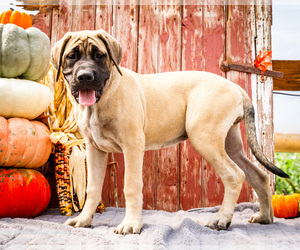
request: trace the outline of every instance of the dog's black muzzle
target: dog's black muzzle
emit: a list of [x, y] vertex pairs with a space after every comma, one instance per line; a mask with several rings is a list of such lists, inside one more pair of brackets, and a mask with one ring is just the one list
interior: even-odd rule
[[91, 68], [79, 68], [73, 76], [73, 83], [71, 86], [71, 91], [77, 102], [77, 103], [81, 103], [79, 101], [79, 92], [82, 91], [90, 90], [95, 91], [95, 94], [96, 102], [98, 102], [103, 94], [103, 90], [106, 82], [109, 77], [109, 71], [105, 71], [101, 72]]

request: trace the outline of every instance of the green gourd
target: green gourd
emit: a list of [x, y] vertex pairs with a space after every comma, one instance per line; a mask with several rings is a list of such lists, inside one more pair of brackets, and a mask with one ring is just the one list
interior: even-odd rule
[[47, 73], [49, 69], [50, 49], [50, 41], [47, 35], [38, 29], [33, 27], [31, 27], [25, 30], [24, 29], [13, 24], [0, 24], [0, 77], [7, 78], [20, 78], [35, 81], [40, 81]]

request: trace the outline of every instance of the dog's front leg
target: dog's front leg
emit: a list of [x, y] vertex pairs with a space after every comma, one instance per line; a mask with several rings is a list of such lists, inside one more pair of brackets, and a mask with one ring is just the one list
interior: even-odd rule
[[70, 225], [76, 227], [86, 227], [90, 226], [94, 216], [96, 210], [101, 200], [102, 190], [105, 174], [107, 163], [107, 153], [106, 153], [95, 148], [89, 143], [86, 144], [87, 160], [88, 173], [87, 192], [87, 198], [83, 209], [80, 215], [74, 218], [70, 219], [65, 222], [66, 225]]
[[136, 148], [128, 148], [124, 151], [125, 165], [125, 170], [124, 191], [126, 202], [126, 212], [125, 217], [121, 224], [115, 229], [115, 233], [124, 235], [133, 233], [136, 234], [140, 233], [140, 231], [143, 225], [142, 220], [142, 204], [143, 200], [142, 189], [143, 185], [142, 178], [142, 170], [144, 151]]

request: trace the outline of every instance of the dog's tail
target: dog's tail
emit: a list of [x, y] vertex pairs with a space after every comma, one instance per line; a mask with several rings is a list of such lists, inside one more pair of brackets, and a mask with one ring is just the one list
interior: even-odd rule
[[266, 169], [275, 174], [281, 177], [288, 178], [289, 178], [289, 175], [288, 175], [283, 171], [277, 167], [271, 162], [269, 161], [263, 153], [258, 143], [257, 139], [255, 123], [255, 113], [253, 105], [250, 99], [246, 93], [244, 95], [243, 102], [244, 118], [245, 122], [245, 126], [248, 144], [253, 154], [256, 158]]

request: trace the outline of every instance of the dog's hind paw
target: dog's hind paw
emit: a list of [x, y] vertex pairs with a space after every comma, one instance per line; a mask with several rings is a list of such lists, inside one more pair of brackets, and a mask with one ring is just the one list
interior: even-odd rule
[[122, 223], [118, 226], [117, 227], [114, 231], [116, 234], [120, 234], [124, 235], [129, 234], [139, 234], [143, 226], [142, 221], [127, 221], [125, 218]]
[[253, 215], [252, 216], [249, 221], [251, 223], [269, 224], [272, 224], [273, 222], [273, 216], [269, 215], [265, 215], [265, 216], [259, 213], [257, 213]]

